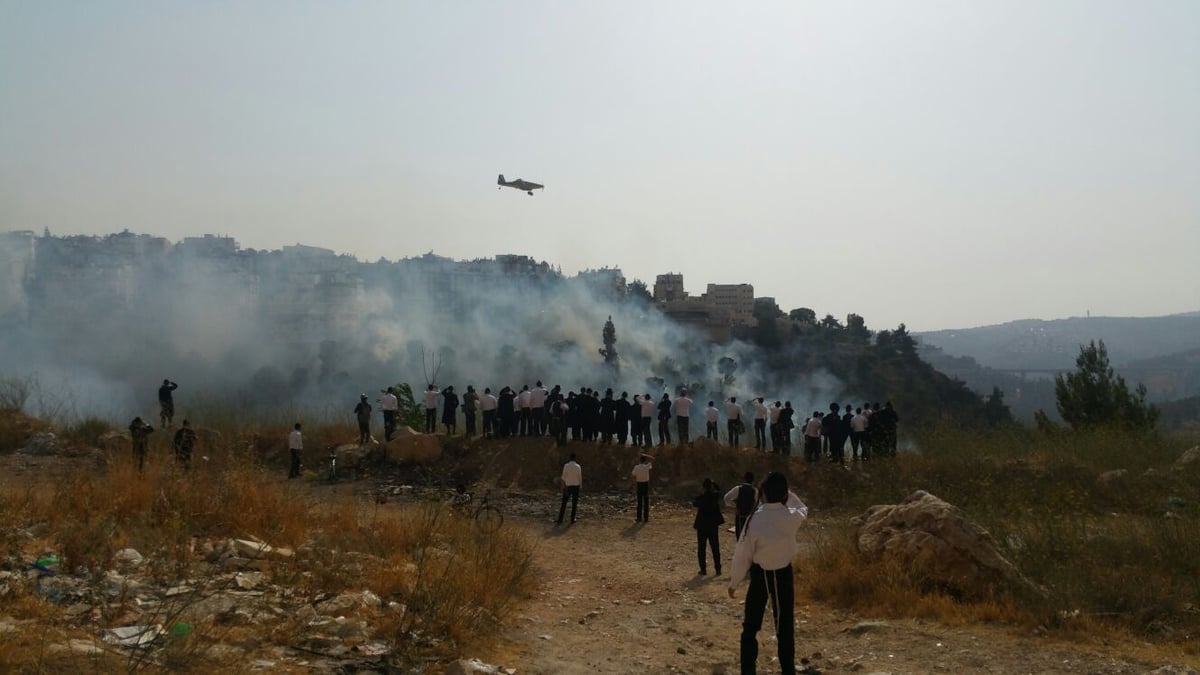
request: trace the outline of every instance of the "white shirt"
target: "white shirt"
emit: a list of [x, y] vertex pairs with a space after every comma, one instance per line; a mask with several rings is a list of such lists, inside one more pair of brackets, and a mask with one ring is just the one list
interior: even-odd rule
[[713, 406], [709, 406], [705, 411], [706, 418], [707, 422], [712, 423], [717, 423], [719, 416], [719, 412], [717, 408]]
[[530, 406], [533, 408], [543, 408], [549, 392], [543, 387], [536, 387], [530, 391]]
[[693, 404], [692, 400], [686, 396], [681, 396], [674, 401], [674, 411], [677, 417], [690, 417], [690, 410]]
[[496, 396], [490, 393], [485, 393], [480, 400], [480, 407], [481, 411], [493, 411], [497, 409], [498, 403]]
[[770, 419], [770, 423], [774, 425], [774, 424], [778, 423], [780, 413], [782, 409], [780, 407], [772, 406], [769, 410]]
[[531, 407], [531, 392], [528, 390], [524, 390], [517, 396], [518, 407], [523, 409]]
[[732, 420], [740, 419], [741, 409], [739, 405], [735, 402], [726, 402], [726, 417]]
[[799, 551], [796, 534], [807, 515], [807, 508], [795, 494], [789, 491], [787, 504], [773, 503], [763, 504], [751, 517], [736, 545], [732, 563], [729, 588], [734, 589], [746, 576], [752, 564], [757, 564], [765, 571], [782, 569], [791, 563]]
[[424, 402], [426, 409], [436, 409], [437, 405], [437, 399], [439, 392], [435, 390], [426, 390], [423, 395]]
[[652, 464], [648, 462], [636, 464], [631, 473], [636, 482], [649, 482], [650, 478], [650, 472], [652, 468]]
[[765, 419], [768, 415], [768, 410], [766, 406], [761, 402], [756, 399], [753, 403], [755, 411], [755, 419]]
[[656, 406], [654, 401], [649, 398], [644, 398], [640, 404], [641, 417], [652, 417], [654, 414]]
[[581, 486], [582, 476], [581, 467], [576, 461], [569, 461], [563, 467], [561, 479], [566, 486]]
[[393, 394], [387, 393], [380, 399], [380, 409], [383, 411], [398, 411], [398, 398]]
[[861, 432], [865, 431], [868, 423], [868, 419], [866, 415], [859, 413], [854, 416], [851, 421], [851, 430], [854, 432]]
[[811, 437], [819, 437], [821, 430], [821, 420], [815, 417], [809, 419], [805, 429], [805, 435]]
[[302, 450], [303, 448], [302, 435], [300, 430], [294, 430], [290, 432], [288, 443], [290, 449]]

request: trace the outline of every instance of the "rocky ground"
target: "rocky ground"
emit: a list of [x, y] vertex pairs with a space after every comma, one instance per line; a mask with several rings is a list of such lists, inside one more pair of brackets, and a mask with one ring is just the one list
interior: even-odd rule
[[[535, 542], [536, 591], [513, 615], [492, 647], [460, 655], [475, 665], [428, 663], [423, 672], [506, 672], [569, 675], [576, 673], [736, 673], [744, 584], [733, 601], [726, 596], [727, 576], [698, 576], [691, 508], [656, 496], [650, 523], [634, 523], [632, 496], [624, 491], [584, 492], [577, 524], [556, 527], [557, 494], [550, 490], [498, 490], [493, 496], [505, 515], [504, 527], [519, 530]], [[356, 672], [385, 670], [390, 645], [370, 639], [369, 620], [395, 610], [368, 590], [316, 598], [303, 597], [265, 571], [295, 552], [269, 548], [269, 542], [221, 540], [196, 543], [199, 566], [193, 583], [158, 583], [136, 551], [122, 552], [103, 576], [81, 579], [37, 570], [10, 570], [0, 573], [0, 590], [36, 575], [39, 592], [63, 608], [69, 624], [85, 627], [88, 638], [59, 639], [47, 629], [46, 654], [101, 659], [128, 664], [140, 658], [137, 642], [188, 629], [189, 623], [216, 615], [224, 637], [206, 648], [234, 669], [279, 672]], [[1064, 641], [1046, 633], [1013, 626], [948, 626], [916, 620], [886, 620], [844, 613], [800, 599], [796, 608], [797, 657], [808, 672], [912, 673], [1195, 673], [1196, 661], [1140, 642]], [[95, 467], [84, 458], [14, 454], [0, 457], [0, 473], [9, 489]], [[394, 477], [349, 481], [333, 486], [311, 481], [304, 489], [322, 492], [322, 499], [359, 499], [387, 493], [387, 510], [430, 496]], [[759, 672], [778, 672], [769, 616], [762, 637]], [[287, 647], [260, 639], [284, 623], [301, 628]], [[0, 616], [0, 641], [30, 627]], [[802, 532], [802, 544], [832, 516], [815, 515]], [[720, 543], [727, 573], [734, 535], [725, 532]], [[36, 530], [14, 536], [39, 537]]]

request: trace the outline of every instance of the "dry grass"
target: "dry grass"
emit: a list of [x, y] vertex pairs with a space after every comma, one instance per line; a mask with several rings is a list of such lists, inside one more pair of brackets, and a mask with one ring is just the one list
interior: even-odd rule
[[[10, 569], [24, 567], [26, 561], [48, 552], [60, 556], [63, 571], [97, 578], [110, 568], [114, 551], [134, 547], [147, 559], [142, 571], [164, 586], [185, 580], [203, 586], [219, 574], [205, 566], [198, 552], [202, 542], [249, 537], [296, 549], [295, 557], [268, 570], [268, 579], [312, 600], [345, 591], [372, 591], [384, 600], [385, 608], [360, 610], [376, 637], [392, 644], [397, 668], [431, 655], [448, 656], [447, 650], [486, 642], [530, 585], [531, 544], [511, 529], [483, 537], [471, 522], [450, 516], [437, 504], [403, 506], [343, 495], [309, 480], [287, 481], [278, 468], [265, 467], [246, 436], [237, 433], [205, 450], [211, 461], [195, 458], [191, 473], [180, 472], [169, 459], [167, 434], [154, 434], [148, 466], [139, 474], [127, 450], [110, 454], [103, 470], [95, 472], [86, 461], [67, 478], [52, 485], [6, 491], [0, 499], [0, 538]], [[101, 608], [97, 626], [64, 623], [64, 607], [41, 596], [32, 584], [17, 584], [0, 597], [0, 614], [22, 623], [15, 632], [0, 632], [0, 671], [31, 672], [69, 669], [86, 661], [78, 655], [47, 650], [72, 638], [87, 638], [129, 616], [120, 598]], [[228, 669], [206, 654], [212, 642], [230, 638], [231, 630], [192, 614], [187, 600], [160, 608], [153, 621], [171, 625], [182, 617], [194, 622], [195, 633], [133, 663], [126, 655], [89, 657], [88, 672], [116, 672], [146, 668], [200, 672]], [[299, 642], [304, 627], [295, 619], [253, 635], [253, 642], [289, 645]], [[347, 426], [305, 432], [309, 447], [346, 438]], [[35, 541], [17, 533], [33, 527], [40, 533]], [[55, 632], [38, 629], [46, 625], [76, 626]]]

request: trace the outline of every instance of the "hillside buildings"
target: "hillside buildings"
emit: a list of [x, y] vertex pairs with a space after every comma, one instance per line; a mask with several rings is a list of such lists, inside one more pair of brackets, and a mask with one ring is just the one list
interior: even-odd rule
[[754, 292], [752, 284], [708, 284], [706, 292], [698, 296], [690, 296], [684, 289], [683, 274], [667, 273], [656, 276], [653, 294], [654, 302], [667, 316], [681, 323], [693, 326], [707, 333], [714, 342], [728, 341], [736, 329], [752, 327], [757, 323], [753, 313], [754, 301]]

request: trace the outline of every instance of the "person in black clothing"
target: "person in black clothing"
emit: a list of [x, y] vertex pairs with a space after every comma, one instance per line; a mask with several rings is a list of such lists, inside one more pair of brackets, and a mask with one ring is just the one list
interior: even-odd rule
[[446, 428], [447, 435], [450, 436], [454, 434], [456, 430], [456, 415], [459, 404], [459, 398], [455, 392], [453, 386], [448, 386], [440, 392], [443, 398], [443, 407], [442, 422]]
[[669, 445], [671, 443], [670, 428], [671, 409], [672, 403], [668, 393], [664, 393], [661, 399], [657, 405], [657, 410], [659, 446]]
[[[853, 409], [850, 404], [846, 404], [843, 408], [844, 412], [842, 416], [839, 431], [841, 439], [841, 445], [844, 455], [844, 449], [846, 442], [850, 439], [852, 431], [852, 422], [854, 415]], [[855, 442], [852, 446], [852, 458], [857, 460], [857, 445]]]
[[758, 505], [758, 491], [754, 483], [754, 473], [746, 472], [743, 478], [743, 482], [724, 495], [724, 502], [735, 509], [735, 541], [739, 539], [747, 521]]
[[476, 429], [476, 413], [478, 409], [479, 396], [472, 385], [468, 385], [466, 393], [462, 397], [463, 401], [462, 404], [465, 421], [465, 433], [468, 438], [474, 436]]
[[837, 402], [830, 404], [830, 413], [824, 415], [821, 419], [821, 434], [828, 446], [829, 461], [835, 463], [844, 463], [844, 440], [839, 437], [841, 425], [840, 406]]
[[790, 401], [786, 401], [783, 408], [780, 413], [779, 422], [781, 446], [779, 453], [785, 455], [790, 455], [791, 441], [791, 430], [795, 427], [794, 420], [794, 410], [791, 405]]
[[891, 401], [887, 401], [881, 411], [877, 407], [877, 412], [869, 419], [872, 425], [879, 424], [881, 446], [877, 446], [885, 456], [896, 457], [898, 441], [898, 417]]
[[512, 435], [516, 420], [515, 401], [516, 395], [510, 387], [506, 386], [500, 390], [498, 395], [497, 418], [498, 425], [497, 434], [500, 438], [506, 438]]
[[629, 430], [630, 405], [627, 398], [628, 394], [624, 390], [614, 404], [614, 428], [618, 445], [624, 446], [627, 441]]
[[613, 392], [611, 388], [605, 390], [604, 398], [600, 401], [600, 421], [599, 425], [600, 441], [603, 444], [611, 444], [615, 429], [616, 402], [613, 398]]
[[174, 435], [173, 442], [174, 456], [177, 464], [185, 471], [190, 470], [190, 463], [193, 451], [197, 438], [196, 432], [191, 427], [189, 421], [185, 419], [182, 422], [182, 426]]
[[550, 431], [555, 440], [556, 447], [565, 447], [567, 439], [567, 423], [568, 403], [561, 398], [561, 396], [556, 396], [552, 402], [550, 416]]
[[725, 522], [721, 509], [721, 495], [719, 489], [708, 477], [703, 480], [703, 492], [692, 500], [692, 505], [698, 509], [694, 521], [694, 527], [697, 532], [697, 551], [699, 567], [699, 575], [707, 575], [706, 543], [711, 549], [716, 575], [721, 575], [721, 560], [718, 534], [720, 525]]
[[168, 379], [164, 379], [158, 391], [158, 397], [160, 404], [160, 419], [162, 428], [169, 428], [172, 424], [174, 412], [173, 391], [177, 389], [178, 385]]
[[148, 436], [155, 430], [152, 426], [142, 420], [141, 416], [137, 416], [131, 422], [129, 426], [133, 455], [137, 464], [139, 475], [143, 470], [146, 457], [148, 450]]
[[358, 442], [360, 446], [365, 445], [370, 441], [370, 419], [373, 407], [369, 405], [367, 393], [360, 394], [360, 400], [353, 411], [356, 416], [359, 430], [359, 438]]

